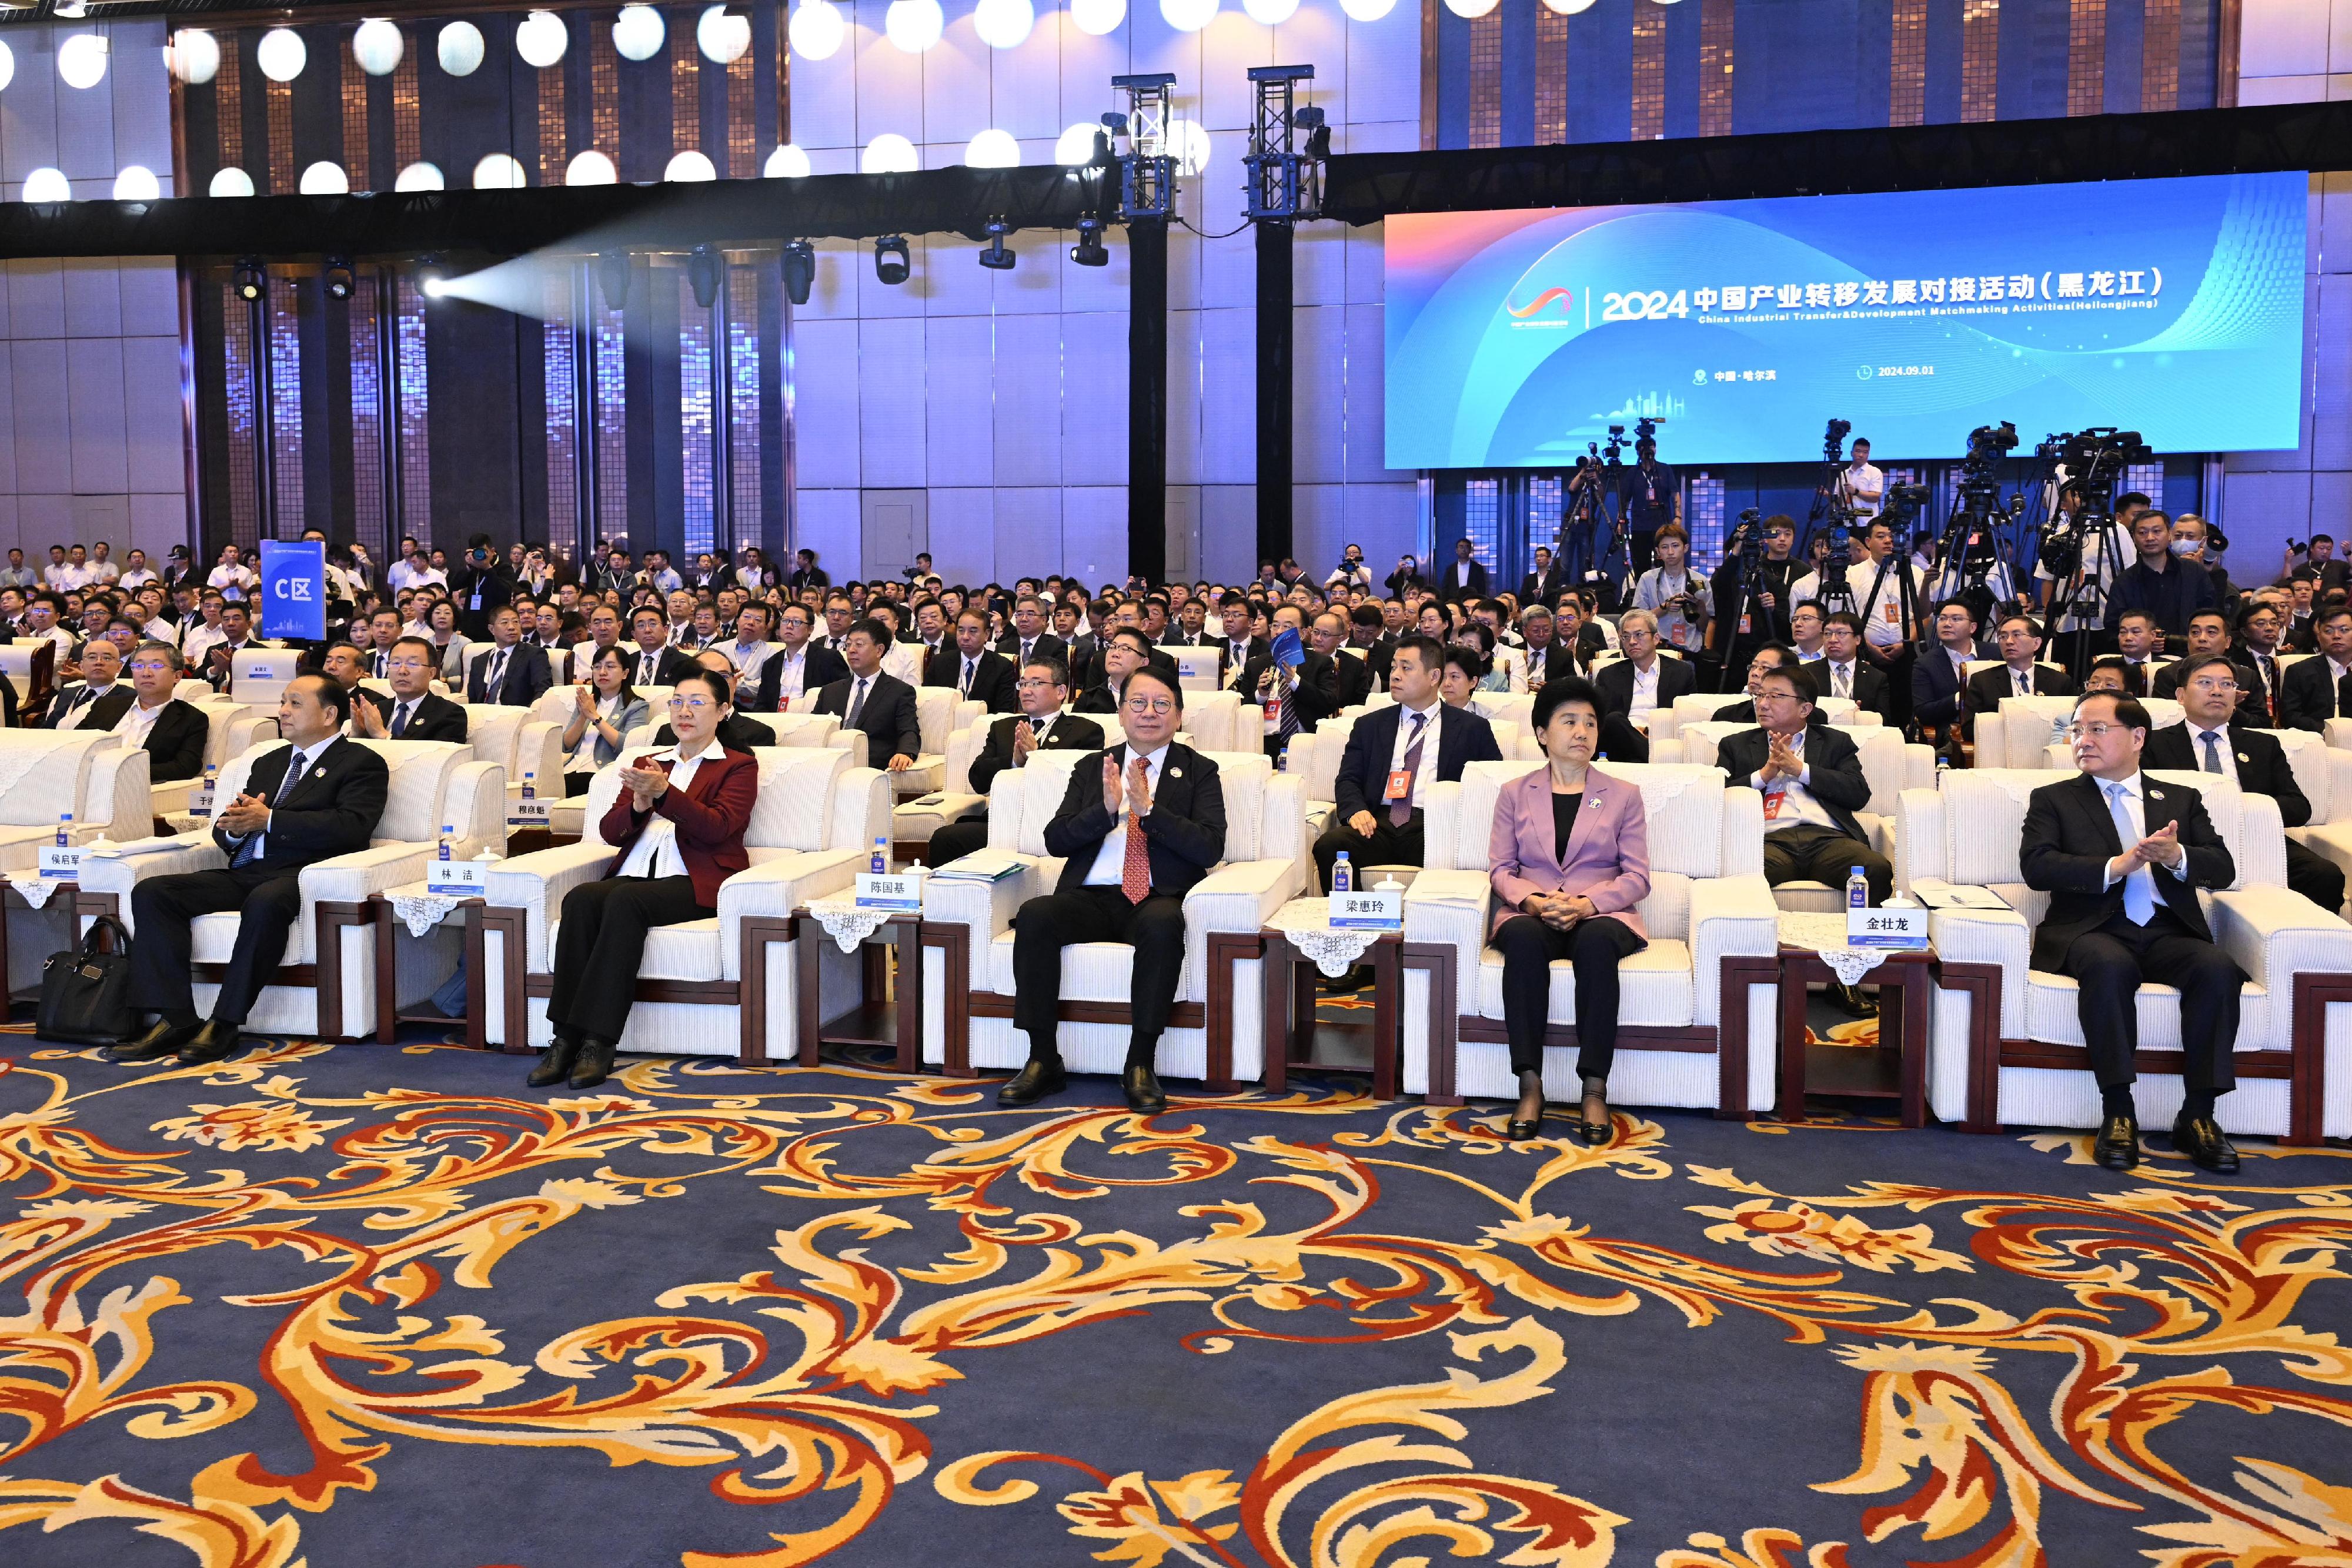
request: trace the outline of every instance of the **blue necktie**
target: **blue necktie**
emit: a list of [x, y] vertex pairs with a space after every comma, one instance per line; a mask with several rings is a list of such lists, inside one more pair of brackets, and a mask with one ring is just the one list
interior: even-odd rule
[[[2156, 902], [2151, 873], [2145, 866], [2134, 872], [2124, 880], [2125, 912], [2133, 924], [2144, 925], [2153, 917]], [[2126, 805], [2126, 787], [2121, 780], [2107, 783], [2105, 789], [2121, 845], [2126, 852], [2143, 834], [2133, 822]]]

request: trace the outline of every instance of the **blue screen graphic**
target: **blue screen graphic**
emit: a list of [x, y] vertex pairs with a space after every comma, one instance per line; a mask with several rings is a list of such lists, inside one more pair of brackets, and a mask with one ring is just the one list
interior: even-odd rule
[[1386, 222], [1386, 462], [1391, 468], [1564, 467], [1614, 424], [1662, 418], [1661, 455], [1675, 465], [1818, 459], [1826, 419], [1846, 417], [1883, 458], [1958, 456], [1972, 427], [2010, 419], [2029, 445], [2047, 434], [2101, 424], [2138, 430], [2160, 452], [2294, 448], [2300, 428], [2307, 175], [2286, 173], [1576, 209], [1391, 216]]

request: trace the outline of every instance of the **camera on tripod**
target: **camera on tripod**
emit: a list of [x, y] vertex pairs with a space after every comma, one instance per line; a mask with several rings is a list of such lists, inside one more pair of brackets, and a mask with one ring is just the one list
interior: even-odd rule
[[1760, 573], [1765, 549], [1760, 507], [1752, 506], [1740, 510], [1729, 549], [1737, 556], [1743, 580], [1749, 580]]

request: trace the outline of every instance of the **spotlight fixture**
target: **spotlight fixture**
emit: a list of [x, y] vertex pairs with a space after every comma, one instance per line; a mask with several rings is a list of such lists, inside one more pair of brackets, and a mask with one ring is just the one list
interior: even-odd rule
[[437, 256], [429, 256], [419, 259], [415, 275], [421, 291], [427, 298], [440, 298], [446, 290], [448, 280], [446, 268]]
[[815, 277], [816, 256], [813, 246], [804, 239], [786, 242], [782, 248], [781, 264], [783, 285], [790, 301], [795, 307], [808, 304]]
[[689, 282], [698, 307], [707, 310], [712, 308], [718, 295], [723, 266], [722, 257], [714, 246], [705, 244], [697, 246], [689, 253], [687, 268]]
[[877, 279], [886, 286], [898, 286], [906, 283], [911, 272], [908, 246], [905, 237], [896, 235], [881, 236], [875, 243], [875, 265]]
[[1102, 239], [1104, 225], [1099, 217], [1081, 217], [1077, 225], [1078, 242], [1069, 252], [1073, 264], [1085, 267], [1100, 267], [1108, 265], [1109, 257]]
[[347, 257], [330, 256], [325, 259], [323, 273], [323, 286], [328, 298], [338, 301], [348, 300], [354, 294], [356, 286], [354, 271]]
[[239, 259], [235, 267], [235, 290], [240, 299], [250, 302], [261, 299], [267, 293], [267, 280], [262, 263], [257, 258], [247, 257]]
[[632, 267], [630, 255], [625, 251], [604, 253], [598, 259], [598, 270], [606, 307], [610, 310], [620, 311], [624, 307], [629, 288]]
[[1294, 129], [1306, 131], [1305, 156], [1311, 161], [1321, 162], [1328, 160], [1330, 147], [1331, 131], [1323, 110], [1314, 105], [1297, 109], [1291, 115], [1291, 123]]
[[990, 238], [990, 245], [979, 254], [979, 262], [985, 269], [1008, 271], [1015, 268], [1017, 255], [1004, 246], [1004, 239], [1012, 232], [1012, 226], [1003, 217], [996, 217], [985, 225], [985, 231]]

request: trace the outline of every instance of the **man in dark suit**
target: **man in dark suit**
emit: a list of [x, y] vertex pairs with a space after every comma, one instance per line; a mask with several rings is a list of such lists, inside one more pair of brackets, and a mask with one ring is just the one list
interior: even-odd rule
[[961, 698], [981, 701], [991, 714], [1015, 712], [1017, 671], [1013, 662], [988, 646], [986, 617], [979, 611], [968, 609], [957, 615], [952, 642], [931, 658], [924, 671], [923, 685], [955, 688]]
[[[299, 873], [312, 862], [367, 849], [387, 799], [389, 776], [384, 760], [365, 747], [338, 737], [350, 714], [348, 693], [323, 675], [301, 675], [289, 685], [279, 702], [280, 735], [289, 745], [261, 755], [249, 768], [247, 791], [219, 809], [212, 837], [229, 860], [223, 869], [154, 876], [139, 882], [132, 896], [131, 979], [128, 1000], [134, 1009], [161, 1015], [154, 1026], [105, 1053], [112, 1061], [142, 1063], [174, 1054], [186, 1065], [218, 1061], [237, 1049], [240, 1027], [257, 996], [276, 974], [300, 904]], [[192, 921], [200, 915], [237, 911], [240, 925], [210, 1021], [200, 1019], [193, 1001]]]
[[1997, 713], [2000, 700], [2012, 695], [2075, 695], [2075, 682], [2062, 670], [2039, 664], [2036, 659], [2043, 644], [2041, 630], [2028, 614], [2011, 612], [1999, 622], [1995, 640], [2004, 664], [2000, 667], [1979, 671], [1969, 679], [1966, 698], [1971, 714]]
[[[691, 654], [669, 645], [667, 619], [664, 611], [652, 605], [639, 605], [629, 617], [633, 643], [623, 650], [630, 686], [675, 686], [679, 676], [695, 667]], [[574, 678], [584, 683], [590, 673], [590, 665], [583, 664], [574, 667]]]
[[814, 616], [804, 604], [788, 603], [778, 612], [777, 622], [779, 643], [777, 651], [767, 658], [755, 686], [755, 695], [743, 712], [778, 712], [789, 710], [792, 700], [849, 676], [846, 661], [813, 636]]
[[817, 566], [817, 556], [815, 550], [803, 548], [797, 552], [797, 567], [789, 576], [788, 586], [795, 594], [807, 588], [825, 589], [831, 586], [829, 575]]
[[2352, 606], [2338, 602], [2315, 612], [2315, 631], [2317, 652], [2285, 669], [2280, 681], [2283, 727], [2320, 732], [2328, 718], [2352, 715]]
[[882, 670], [883, 660], [892, 643], [891, 632], [880, 620], [869, 616], [855, 623], [843, 644], [849, 674], [822, 688], [814, 711], [841, 716], [843, 728], [864, 730], [867, 736], [867, 763], [895, 773], [904, 771], [922, 751], [915, 689]]
[[[433, 644], [425, 638], [404, 637], [395, 642], [388, 665], [391, 694], [383, 695], [344, 682], [354, 696], [352, 734], [359, 737], [465, 743], [468, 735], [468, 717], [464, 706], [433, 694], [428, 687], [437, 670], [438, 659]], [[334, 674], [342, 649], [330, 650], [330, 674]]]
[[1536, 692], [1550, 680], [1584, 673], [1580, 662], [1580, 650], [1571, 648], [1558, 635], [1559, 622], [1549, 609], [1540, 604], [1531, 605], [1524, 612], [1519, 622], [1527, 666], [1528, 690]]
[[1971, 606], [1962, 599], [1948, 599], [1937, 606], [1931, 623], [1935, 641], [1920, 649], [1911, 669], [1912, 715], [1922, 725], [1937, 727], [1946, 733], [1948, 747], [1956, 752], [1962, 736], [1967, 711], [1963, 695], [1966, 685], [1965, 664], [1976, 658], [1977, 615]]
[[165, 642], [149, 641], [135, 648], [129, 668], [135, 700], [112, 727], [130, 745], [142, 746], [150, 755], [150, 782], [159, 784], [196, 779], [203, 772], [209, 735], [209, 719], [194, 706], [173, 696], [184, 667], [177, 650]]
[[1015, 1027], [1030, 1038], [1030, 1060], [997, 1093], [1000, 1106], [1029, 1105], [1066, 1085], [1056, 1039], [1066, 946], [1106, 942], [1132, 945], [1129, 1044], [1121, 1086], [1130, 1109], [1148, 1115], [1166, 1109], [1166, 1100], [1154, 1071], [1157, 1046], [1171, 1010], [1185, 956], [1183, 896], [1223, 858], [1227, 822], [1218, 770], [1211, 758], [1172, 740], [1181, 724], [1183, 695], [1173, 677], [1147, 664], [1127, 677], [1118, 708], [1127, 741], [1076, 763], [1062, 804], [1043, 832], [1046, 852], [1066, 861], [1056, 892], [1025, 902], [1014, 918]]
[[[714, 734], [724, 749], [743, 753], [778, 744], [776, 731], [740, 710], [730, 714], [716, 728]], [[692, 656], [697, 668], [732, 677], [735, 666], [728, 655], [715, 648], [705, 648]], [[678, 737], [672, 724], [666, 720], [655, 733], [653, 743], [656, 748], [676, 746]]]
[[[1242, 723], [1263, 736], [1266, 754], [1278, 761], [1292, 735], [1313, 730], [1319, 722], [1339, 713], [1338, 674], [1329, 656], [1302, 646], [1302, 662], [1296, 665], [1278, 665], [1274, 658], [1270, 649], [1245, 664], [1236, 684], [1244, 711]], [[1287, 603], [1274, 612], [1275, 637], [1286, 631], [1304, 634], [1302, 612]]]
[[[2147, 768], [2211, 773], [2234, 779], [2242, 790], [2272, 797], [2279, 807], [2283, 826], [2294, 829], [2309, 823], [2312, 809], [2295, 779], [2283, 745], [2241, 707], [2245, 672], [2221, 653], [2189, 656], [2173, 668], [2184, 671], [2177, 690], [2184, 710], [2183, 724], [2152, 730], [2146, 743], [2142, 763]], [[2347, 891], [2343, 870], [2292, 837], [2285, 841], [2288, 887], [2331, 914], [2341, 914]]]
[[2152, 612], [2136, 609], [2116, 619], [2117, 653], [2124, 665], [2124, 675], [2128, 694], [2138, 698], [2151, 695], [2152, 683], [2161, 665], [2164, 637]]
[[[2191, 617], [2187, 633], [2188, 653], [2158, 672], [2151, 685], [2151, 695], [2158, 698], [2177, 699], [2180, 684], [2193, 662], [2213, 655], [2229, 656], [2230, 642], [2227, 618], [2218, 610], [2200, 611]], [[2253, 670], [2231, 660], [2236, 668], [2235, 678], [2241, 696], [2259, 693], [2260, 679]]]
[[1152, 664], [1155, 650], [1145, 634], [1139, 628], [1120, 627], [1106, 635], [1097, 667], [1102, 676], [1098, 683], [1086, 687], [1072, 705], [1072, 711], [1083, 714], [1114, 715], [1118, 711], [1119, 696], [1127, 676], [1136, 669]]
[[[1447, 708], [1439, 698], [1444, 651], [1434, 638], [1415, 634], [1400, 641], [1391, 664], [1391, 691], [1395, 702], [1360, 716], [1349, 732], [1335, 782], [1330, 823], [1313, 846], [1322, 888], [1328, 889], [1332, 867], [1342, 851], [1357, 868], [1375, 864], [1421, 864], [1423, 858], [1423, 808], [1431, 784], [1459, 781], [1468, 762], [1502, 759], [1492, 728], [1482, 716], [1465, 708]], [[1431, 729], [1436, 730], [1433, 754], [1429, 744]]]
[[1868, 802], [1871, 792], [1854, 742], [1833, 728], [1811, 723], [1817, 701], [1811, 667], [1791, 664], [1765, 672], [1754, 680], [1760, 727], [1727, 736], [1718, 747], [1718, 761], [1735, 787], [1756, 788], [1765, 798], [1764, 870], [1769, 884], [1808, 879], [1843, 889], [1852, 866], [1863, 866], [1874, 904], [1883, 903], [1892, 889], [1892, 866], [1872, 847], [1854, 813]]
[[1064, 640], [1048, 630], [1049, 618], [1043, 600], [1034, 593], [1023, 593], [1016, 601], [1012, 617], [1012, 630], [995, 644], [996, 651], [1013, 661], [1016, 670], [1025, 669], [1031, 661], [1042, 656], [1058, 659], [1068, 664], [1071, 652]]
[[1373, 688], [1373, 675], [1367, 659], [1343, 651], [1347, 645], [1347, 617], [1339, 611], [1327, 611], [1318, 615], [1308, 629], [1308, 642], [1314, 651], [1329, 660], [1333, 673], [1334, 713], [1366, 702]]
[[1548, 547], [1537, 546], [1533, 552], [1533, 570], [1523, 577], [1519, 589], [1519, 597], [1522, 606], [1543, 604], [1549, 607], [1557, 598], [1562, 588], [1560, 564]]
[[[1767, 643], [1756, 649], [1747, 667], [1747, 699], [1716, 708], [1710, 716], [1712, 721], [1759, 725], [1761, 706], [1757, 699], [1762, 677], [1773, 672], [1804, 668], [1816, 683], [1811, 688], [1817, 700], [1821, 688], [1816, 666], [1801, 666], [1792, 650], [1780, 643]], [[1805, 722], [1814, 727], [1827, 723], [1816, 706], [1807, 709]]]
[[[982, 748], [969, 767], [971, 792], [987, 797], [996, 778], [1008, 768], [1021, 768], [1038, 750], [1101, 750], [1105, 734], [1095, 719], [1065, 711], [1070, 690], [1067, 668], [1055, 654], [1034, 656], [1023, 669], [1018, 686], [1019, 713], [992, 721]], [[983, 849], [987, 842], [988, 819], [985, 808], [934, 831], [929, 844], [926, 862], [934, 868]]]
[[120, 679], [121, 655], [115, 643], [93, 636], [83, 650], [80, 664], [83, 679], [59, 688], [37, 727], [54, 729], [111, 730], [135, 700], [132, 687]]
[[1227, 591], [1218, 602], [1223, 634], [1214, 640], [1221, 650], [1219, 676], [1221, 689], [1235, 689], [1244, 668], [1267, 652], [1267, 638], [1253, 634], [1254, 608], [1246, 596], [1237, 591]]
[[1866, 634], [1861, 618], [1851, 611], [1837, 611], [1824, 617], [1822, 639], [1823, 656], [1812, 671], [1820, 696], [1849, 696], [1861, 710], [1878, 713], [1885, 721], [1892, 723], [1888, 676], [1860, 653]]
[[2283, 619], [2279, 607], [2260, 600], [2249, 600], [2239, 619], [2239, 643], [2236, 654], [2242, 664], [2255, 674], [2255, 686], [2242, 698], [2242, 716], [2256, 727], [2271, 728], [2284, 727], [2282, 700], [2283, 668], [2278, 662]]
[[517, 614], [510, 605], [501, 604], [488, 614], [492, 647], [481, 655], [470, 655], [466, 685], [467, 702], [528, 707], [551, 687], [553, 678], [547, 655], [542, 650], [520, 646], [520, 627]]
[[2103, 1122], [2094, 1144], [2095, 1159], [2109, 1169], [2131, 1170], [2139, 1159], [2138, 1127], [2132, 1092], [2137, 1044], [2137, 1001], [2140, 984], [2151, 980], [2179, 988], [2185, 1096], [2174, 1130], [2175, 1147], [2208, 1171], [2234, 1172], [2238, 1156], [2213, 1117], [2215, 1099], [2234, 1086], [2232, 1051], [2238, 1033], [2242, 974], [2213, 942], [2197, 890], [2225, 888], [2237, 876], [2232, 856], [2211, 825], [2196, 789], [2149, 780], [2142, 770], [2151, 720], [2137, 699], [2094, 694], [2077, 703], [2071, 739], [2079, 776], [2033, 791], [2021, 840], [2020, 868], [2028, 886], [2052, 895], [2031, 950], [2032, 967], [2074, 977], [2081, 1028], [2102, 1094]]
[[[1652, 612], [1638, 608], [1626, 611], [1619, 621], [1619, 636], [1625, 657], [1600, 667], [1591, 678], [1603, 701], [1602, 714], [1627, 719], [1656, 710], [1671, 710], [1678, 697], [1696, 690], [1696, 674], [1685, 660], [1666, 657], [1659, 652], [1657, 622]], [[1531, 689], [1538, 683], [1532, 667], [1529, 678]], [[1612, 758], [1620, 755], [1614, 747], [1605, 747]]]
[[1441, 597], [1449, 601], [1488, 598], [1488, 580], [1486, 567], [1473, 559], [1473, 544], [1467, 538], [1456, 539], [1454, 558], [1444, 570], [1439, 587]]

